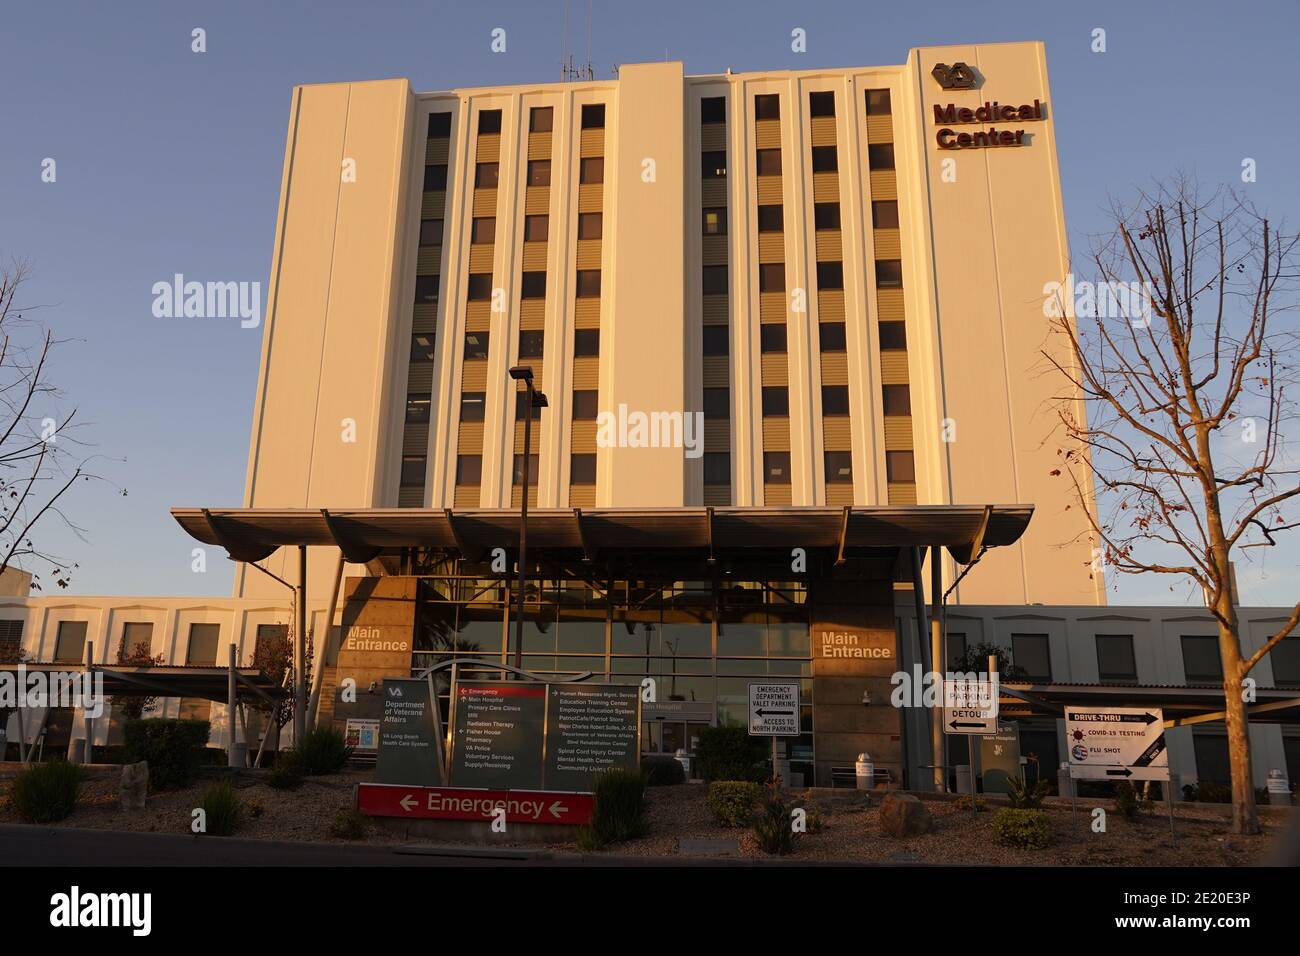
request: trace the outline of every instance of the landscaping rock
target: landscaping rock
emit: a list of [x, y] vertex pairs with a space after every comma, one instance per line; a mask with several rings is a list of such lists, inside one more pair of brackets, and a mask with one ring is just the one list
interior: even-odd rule
[[931, 814], [920, 800], [911, 794], [889, 793], [882, 800], [880, 811], [880, 826], [883, 834], [895, 837], [909, 837], [930, 832], [933, 826]]
[[140, 762], [123, 765], [121, 775], [119, 787], [119, 798], [122, 809], [127, 810], [141, 810], [145, 809], [148, 790], [149, 770], [147, 761]]

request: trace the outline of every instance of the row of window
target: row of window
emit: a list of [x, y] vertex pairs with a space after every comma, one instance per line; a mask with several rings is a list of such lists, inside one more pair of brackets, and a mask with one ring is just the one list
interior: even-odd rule
[[[530, 109], [529, 124], [529, 132], [550, 132], [553, 128], [553, 107], [535, 107]], [[477, 131], [481, 135], [501, 134], [502, 110], [497, 109], [479, 111]], [[584, 104], [581, 109], [581, 128], [585, 129], [605, 127], [605, 104]], [[447, 131], [436, 134], [445, 136], [450, 134], [450, 114], [440, 114], [446, 118], [438, 127]], [[432, 117], [429, 136], [434, 136]]]
[[[596, 453], [575, 453], [570, 456], [571, 463], [570, 480], [572, 484], [594, 484], [596, 480]], [[477, 485], [481, 483], [482, 473], [482, 455], [458, 455], [456, 469], [456, 485]], [[404, 484], [409, 470], [411, 483], [422, 483], [427, 459], [422, 456], [408, 456], [403, 459]], [[537, 487], [539, 473], [539, 456], [531, 453], [528, 457], [528, 480], [531, 486]], [[523, 484], [523, 455], [516, 453], [513, 457], [512, 484]]]
[[[221, 625], [213, 623], [195, 623], [190, 625], [185, 660], [187, 666], [218, 666], [226, 663], [224, 654], [219, 661]], [[58, 623], [53, 662], [67, 664], [84, 663], [88, 621], [63, 621]], [[142, 645], [147, 652], [152, 646], [154, 624], [150, 622], [124, 622], [120, 657], [132, 656]], [[269, 637], [286, 637], [288, 632], [287, 624], [263, 624], [257, 626], [256, 637], [259, 642]]]
[[[709, 325], [703, 327], [703, 354], [707, 356], [725, 356], [729, 354], [729, 330], [727, 326]], [[818, 324], [820, 351], [825, 353], [846, 351], [846, 335], [845, 324], [828, 322]], [[786, 351], [787, 326], [783, 323], [765, 323], [760, 326], [760, 348], [763, 353], [780, 353]], [[905, 323], [900, 321], [887, 321], [878, 323], [881, 350], [906, 350]]]
[[[710, 150], [701, 152], [701, 175], [705, 180], [726, 178], [727, 174], [727, 152], [723, 150]], [[893, 143], [868, 144], [867, 150], [869, 171], [895, 170], [896, 166]], [[782, 175], [781, 148], [763, 148], [755, 150], [756, 162], [756, 175], [761, 177]], [[831, 146], [812, 147], [813, 172], [835, 172], [838, 168], [835, 147]]]
[[[852, 451], [825, 451], [823, 457], [826, 482], [834, 484], [852, 484]], [[790, 485], [790, 451], [764, 451], [763, 456], [764, 480], [766, 484]], [[906, 482], [916, 480], [912, 451], [888, 451], [886, 455], [886, 465], [889, 482]], [[707, 452], [703, 456], [704, 478], [705, 484], [725, 484], [730, 481], [731, 469], [730, 454], [725, 452], [712, 453]]]
[[[818, 91], [809, 94], [809, 117], [832, 117], [836, 116], [834, 91]], [[891, 115], [892, 109], [889, 89], [872, 89], [865, 92], [865, 115]], [[780, 120], [780, 94], [762, 94], [755, 96], [755, 119], [759, 121]], [[725, 122], [725, 100], [719, 98], [715, 101], [702, 102], [703, 122]]]
[[[759, 263], [758, 269], [759, 289], [761, 293], [786, 291], [786, 267], [784, 262]], [[903, 288], [903, 279], [901, 260], [893, 259], [879, 259], [874, 261], [877, 288]], [[816, 265], [817, 290], [840, 290], [844, 289], [843, 264], [838, 261], [818, 261]], [[711, 265], [702, 267], [703, 294], [708, 295], [724, 295], [728, 293], [729, 279], [728, 265]]]
[[[782, 233], [784, 229], [783, 207], [778, 204], [760, 204], [757, 208], [758, 233]], [[814, 203], [814, 221], [816, 231], [841, 229], [840, 207], [837, 202]], [[898, 228], [898, 208], [896, 200], [880, 200], [872, 202], [873, 227], [879, 229]], [[727, 235], [727, 207], [707, 207], [702, 210], [704, 235]]]

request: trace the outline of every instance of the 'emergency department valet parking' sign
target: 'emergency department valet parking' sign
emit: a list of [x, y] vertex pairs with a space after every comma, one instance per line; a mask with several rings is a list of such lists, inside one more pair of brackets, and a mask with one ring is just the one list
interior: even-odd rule
[[800, 732], [800, 684], [796, 681], [783, 682], [750, 682], [749, 687], [749, 735], [754, 736], [798, 736]]
[[1163, 711], [1158, 708], [1095, 708], [1067, 707], [1065, 712], [1070, 774], [1075, 779], [1147, 780], [1169, 781], [1168, 755], [1164, 734]]

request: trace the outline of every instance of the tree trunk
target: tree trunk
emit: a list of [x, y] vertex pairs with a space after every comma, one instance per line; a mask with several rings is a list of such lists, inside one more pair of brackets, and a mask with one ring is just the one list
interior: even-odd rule
[[1247, 708], [1243, 696], [1240, 645], [1236, 630], [1237, 621], [1234, 608], [1229, 607], [1229, 619], [1234, 627], [1230, 629], [1220, 625], [1220, 648], [1223, 666], [1227, 739], [1229, 752], [1233, 811], [1233, 832], [1239, 834], [1257, 834], [1261, 832], [1254, 791]]

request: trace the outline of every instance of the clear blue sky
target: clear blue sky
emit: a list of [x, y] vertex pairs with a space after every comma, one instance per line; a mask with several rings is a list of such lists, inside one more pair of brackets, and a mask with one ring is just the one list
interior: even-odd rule
[[[57, 352], [56, 377], [88, 422], [98, 451], [111, 458], [100, 469], [130, 493], [124, 498], [107, 486], [82, 485], [67, 506], [87, 534], [84, 542], [49, 524], [41, 542], [79, 564], [71, 591], [82, 594], [229, 594], [231, 565], [222, 558], [203, 576], [190, 572], [191, 545], [166, 512], [173, 505], [238, 505], [242, 494], [262, 329], [242, 330], [235, 321], [153, 318], [151, 285], [178, 272], [201, 279], [268, 281], [291, 87], [296, 84], [406, 76], [420, 90], [558, 79], [563, 0], [518, 3], [346, 2], [9, 2], [0, 29], [0, 254], [30, 259], [36, 271], [26, 298], [46, 305], [38, 317], [70, 340]], [[616, 63], [680, 58], [688, 73], [902, 63], [911, 46], [1039, 39], [1047, 44], [1067, 215], [1073, 244], [1100, 228], [1106, 199], [1178, 170], [1194, 171], [1205, 182], [1237, 182], [1243, 156], [1259, 163], [1249, 195], [1275, 218], [1295, 222], [1300, 186], [1300, 123], [1294, 111], [1300, 7], [1294, 0], [1245, 4], [1156, 0], [1113, 2], [830, 2], [595, 2], [592, 46], [598, 77]], [[1299, 543], [1268, 553], [1264, 568], [1240, 568], [1246, 603], [1292, 603], [1300, 590]], [[1127, 579], [1112, 603], [1183, 603], [1165, 582]], [[570, 49], [585, 50], [586, 0], [571, 0]], [[507, 29], [507, 53], [491, 53], [488, 36], [495, 26]], [[190, 52], [192, 28], [207, 29], [207, 53]], [[790, 31], [807, 30], [807, 54], [790, 51]], [[1090, 53], [1091, 31], [1107, 30], [1107, 53]], [[57, 183], [41, 183], [41, 161], [57, 160]]]

